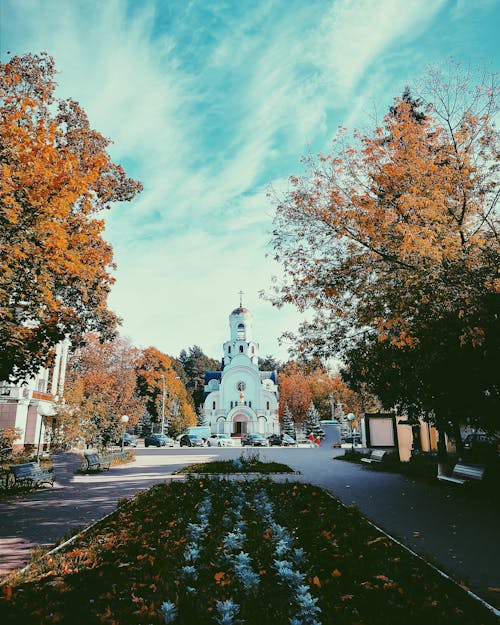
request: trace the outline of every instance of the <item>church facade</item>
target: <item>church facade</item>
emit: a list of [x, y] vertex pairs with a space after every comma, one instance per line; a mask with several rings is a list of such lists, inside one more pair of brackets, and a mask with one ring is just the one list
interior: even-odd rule
[[280, 431], [278, 415], [278, 383], [276, 371], [260, 371], [258, 365], [258, 353], [259, 345], [253, 339], [253, 318], [249, 310], [243, 307], [240, 300], [240, 306], [229, 314], [230, 338], [223, 345], [222, 371], [205, 371], [204, 403], [203, 408], [206, 422], [210, 427], [212, 433], [224, 433], [230, 436], [240, 436], [245, 433], [260, 433], [266, 436]]

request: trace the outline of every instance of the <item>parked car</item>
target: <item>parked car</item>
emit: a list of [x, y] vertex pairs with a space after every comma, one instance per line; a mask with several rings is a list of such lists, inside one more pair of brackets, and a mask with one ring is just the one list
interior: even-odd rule
[[207, 446], [220, 446], [218, 447], [226, 446], [230, 446], [232, 443], [231, 439], [225, 434], [213, 434], [208, 437], [207, 442]]
[[124, 446], [137, 447], [137, 439], [130, 434], [126, 432], [123, 436], [123, 444]]
[[359, 434], [353, 434], [352, 436], [350, 435], [342, 436], [341, 441], [343, 443], [347, 443], [356, 445], [360, 445], [361, 443], [361, 435]]
[[164, 434], [158, 433], [152, 433], [144, 438], [145, 447], [149, 447], [150, 445], [160, 447], [166, 446], [173, 447], [174, 443], [173, 439]]
[[199, 436], [188, 434], [182, 435], [179, 442], [181, 447], [185, 446], [194, 447], [201, 447], [205, 446], [205, 440]]
[[289, 435], [285, 433], [284, 433], [281, 438], [281, 445], [284, 446], [297, 446], [297, 442], [294, 438]]
[[268, 440], [261, 434], [256, 433], [254, 434], [247, 434], [242, 436], [241, 441], [241, 446], [269, 446]]
[[493, 460], [497, 458], [500, 452], [500, 440], [493, 435], [489, 435], [484, 433], [475, 433], [467, 435], [463, 442], [464, 456], [473, 460], [483, 461]]
[[288, 434], [284, 433], [280, 435], [278, 434], [273, 434], [268, 437], [269, 446], [296, 446], [297, 444], [296, 440]]
[[282, 442], [281, 436], [278, 434], [273, 434], [268, 437], [268, 440], [269, 446], [281, 446]]

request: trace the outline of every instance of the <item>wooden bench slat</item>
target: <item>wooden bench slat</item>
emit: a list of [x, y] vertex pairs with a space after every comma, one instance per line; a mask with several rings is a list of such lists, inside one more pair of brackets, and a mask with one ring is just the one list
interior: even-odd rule
[[54, 479], [54, 475], [52, 470], [48, 469], [42, 469], [38, 463], [34, 462], [24, 463], [16, 465], [10, 465], [9, 469], [14, 478], [14, 487], [16, 484], [20, 485], [25, 484], [29, 486], [33, 485], [38, 486], [42, 484], [51, 484], [53, 487]]
[[370, 457], [366, 458], [362, 458], [361, 461], [369, 464], [374, 463], [382, 463], [388, 451], [384, 450], [372, 450]]
[[85, 453], [84, 456], [86, 462], [86, 466], [82, 467], [85, 470], [96, 470], [105, 469], [109, 470], [111, 464], [113, 460], [124, 457], [124, 453], [120, 452], [111, 453], [102, 455], [97, 453]]
[[485, 471], [485, 467], [474, 466], [457, 463], [454, 467], [451, 476], [437, 475], [438, 479], [441, 481], [446, 481], [463, 485], [464, 484], [471, 480], [475, 480], [479, 481], [483, 479]]

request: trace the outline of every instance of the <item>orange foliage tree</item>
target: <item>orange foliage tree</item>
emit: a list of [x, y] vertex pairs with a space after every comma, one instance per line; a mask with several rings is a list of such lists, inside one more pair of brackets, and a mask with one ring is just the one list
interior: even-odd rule
[[[492, 77], [483, 77], [477, 86], [466, 70], [452, 68], [449, 76], [431, 70], [421, 90], [422, 99], [414, 99], [408, 90], [399, 98], [384, 119], [384, 125], [367, 134], [356, 133], [351, 143], [341, 129], [330, 154], [307, 158], [308, 170], [304, 176], [291, 178], [291, 190], [276, 199], [274, 242], [276, 257], [285, 266], [285, 280], [276, 286], [274, 304], [294, 303], [300, 310], [315, 309], [314, 319], [303, 324], [296, 340], [297, 352], [322, 357], [341, 356], [364, 384], [377, 379], [375, 391], [385, 403], [411, 407], [438, 415], [467, 406], [469, 416], [481, 404], [485, 413], [498, 403], [500, 389], [491, 372], [498, 369], [498, 349], [493, 348], [499, 331], [498, 303], [500, 288], [500, 239], [498, 229], [498, 135], [493, 124], [499, 90]], [[473, 385], [464, 373], [471, 358], [481, 375], [475, 375]], [[362, 356], [374, 348], [378, 358], [370, 360]], [[444, 378], [448, 370], [458, 377]]]
[[146, 407], [153, 421], [160, 424], [164, 420], [165, 430], [174, 435], [182, 432], [185, 428], [196, 424], [196, 415], [186, 388], [174, 369], [172, 358], [152, 346], [142, 351], [136, 363], [137, 388], [140, 396], [144, 399]]
[[279, 378], [279, 391], [280, 395], [279, 408], [281, 418], [286, 405], [292, 418], [296, 424], [302, 423], [306, 416], [311, 402], [313, 398], [310, 388], [307, 374], [303, 372], [295, 361], [291, 361], [285, 365], [284, 369]]
[[111, 342], [101, 343], [95, 334], [88, 334], [86, 338], [86, 343], [71, 354], [68, 365], [64, 397], [64, 401], [60, 403], [58, 410], [60, 433], [69, 443], [82, 438], [87, 444], [101, 446], [118, 442], [123, 428], [121, 417], [126, 414], [129, 418], [128, 427], [134, 426], [138, 422], [144, 411], [144, 403], [136, 391], [136, 382], [135, 365], [139, 352], [126, 339], [118, 338]]
[[0, 379], [21, 379], [36, 372], [53, 358], [52, 348], [68, 335], [76, 347], [87, 331], [95, 331], [105, 340], [114, 335], [117, 318], [107, 307], [107, 298], [112, 282], [112, 248], [103, 240], [104, 221], [96, 216], [113, 202], [132, 199], [142, 188], [139, 183], [127, 177], [122, 167], [112, 162], [106, 150], [110, 141], [91, 128], [85, 113], [76, 101], [57, 99], [54, 94], [56, 85], [54, 81], [55, 68], [53, 59], [44, 53], [13, 58], [7, 63], [0, 63], [0, 168]]

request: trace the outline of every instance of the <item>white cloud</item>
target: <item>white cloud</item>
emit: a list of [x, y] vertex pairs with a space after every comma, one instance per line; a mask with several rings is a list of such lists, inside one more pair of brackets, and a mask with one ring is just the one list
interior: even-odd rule
[[46, 50], [55, 57], [61, 96], [79, 99], [95, 128], [115, 141], [111, 149], [113, 157], [126, 163], [128, 174], [143, 180], [145, 192], [130, 205], [117, 206], [107, 217], [107, 238], [113, 243], [119, 268], [110, 304], [125, 320], [124, 329], [139, 345], [154, 345], [172, 355], [197, 342], [211, 355], [220, 356], [220, 346], [227, 336], [227, 316], [237, 303], [237, 290], [247, 292], [246, 301], [255, 316], [255, 333], [263, 352], [285, 357], [285, 349], [276, 347], [276, 336], [297, 326], [299, 315], [291, 309], [276, 310], [256, 297], [259, 291], [268, 287], [271, 275], [282, 270], [265, 256], [273, 210], [265, 195], [266, 184], [273, 180], [282, 189], [309, 143], [325, 148], [340, 120], [334, 118], [335, 112], [348, 110], [353, 126], [365, 112], [367, 94], [375, 98], [395, 79], [391, 74], [410, 42], [431, 24], [445, 0], [355, 0], [317, 0], [313, 3], [277, 2], [214, 4], [80, 0], [4, 0], [10, 29], [3, 35], [15, 53]]

